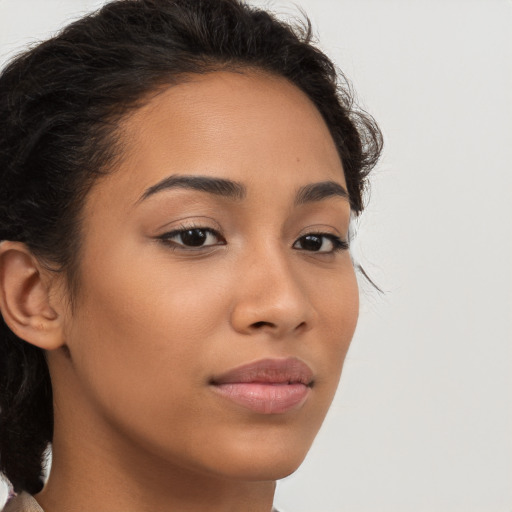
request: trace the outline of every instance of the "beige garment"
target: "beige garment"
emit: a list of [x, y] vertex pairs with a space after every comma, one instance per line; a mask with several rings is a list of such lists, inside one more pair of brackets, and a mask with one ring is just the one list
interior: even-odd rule
[[11, 499], [5, 506], [2, 512], [44, 512], [37, 502], [30, 494], [23, 492]]

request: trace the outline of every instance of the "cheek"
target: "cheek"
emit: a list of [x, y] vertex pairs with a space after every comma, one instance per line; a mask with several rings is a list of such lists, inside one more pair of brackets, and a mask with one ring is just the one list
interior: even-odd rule
[[[111, 413], [117, 411], [131, 423], [131, 415], [140, 414], [143, 407], [148, 412], [158, 410], [158, 402], [177, 403], [184, 393], [203, 384], [205, 366], [211, 350], [208, 343], [220, 322], [225, 322], [225, 306], [213, 282], [208, 282], [199, 274], [172, 271], [166, 258], [154, 259], [148, 264], [141, 259], [137, 259], [132, 251], [129, 265], [122, 265], [123, 258], [118, 254], [109, 261], [103, 257], [101, 268], [89, 267], [78, 316], [73, 321], [70, 350], [80, 379], [98, 405]], [[193, 403], [179, 405], [194, 407]]]
[[337, 275], [325, 280], [323, 287], [316, 286], [314, 295], [316, 308], [319, 313], [318, 331], [318, 343], [313, 347], [315, 352], [324, 351], [323, 358], [318, 354], [318, 360], [323, 361], [320, 373], [326, 380], [325, 384], [332, 388], [333, 394], [337, 386], [345, 357], [356, 328], [359, 312], [359, 292], [355, 273], [351, 263], [347, 263], [344, 269]]

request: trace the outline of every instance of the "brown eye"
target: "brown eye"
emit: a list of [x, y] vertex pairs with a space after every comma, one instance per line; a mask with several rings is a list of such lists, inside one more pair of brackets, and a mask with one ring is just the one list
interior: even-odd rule
[[182, 229], [167, 233], [159, 237], [163, 241], [169, 245], [186, 248], [199, 248], [219, 245], [223, 245], [225, 242], [219, 233], [209, 228], [191, 228], [189, 229]]
[[308, 235], [299, 239], [300, 245], [302, 249], [310, 251], [319, 251], [322, 249], [323, 241], [323, 237], [316, 235]]
[[323, 253], [332, 253], [341, 250], [348, 249], [348, 243], [336, 236], [331, 234], [313, 233], [301, 237], [294, 243], [293, 248], [305, 251]]
[[179, 235], [184, 245], [196, 247], [201, 246], [205, 243], [208, 237], [208, 231], [201, 229], [193, 229], [184, 231]]

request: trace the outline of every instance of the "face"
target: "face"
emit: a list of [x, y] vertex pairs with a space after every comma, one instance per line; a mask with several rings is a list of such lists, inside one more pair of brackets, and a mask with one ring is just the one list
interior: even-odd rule
[[65, 387], [55, 383], [56, 415], [60, 417], [58, 403], [71, 393], [76, 411], [88, 411], [73, 428], [83, 429], [83, 436], [93, 436], [96, 442], [115, 436], [115, 445], [162, 464], [230, 478], [253, 480], [281, 478], [295, 470], [302, 461], [327, 412], [338, 383], [343, 361], [355, 328], [358, 312], [358, 291], [347, 243], [350, 213], [342, 165], [324, 121], [308, 98], [286, 80], [249, 71], [241, 73], [219, 72], [199, 76], [159, 93], [125, 121], [121, 130], [126, 152], [118, 168], [97, 183], [88, 196], [83, 214], [83, 244], [80, 257], [80, 290], [76, 310], [66, 318], [65, 333], [70, 360]]

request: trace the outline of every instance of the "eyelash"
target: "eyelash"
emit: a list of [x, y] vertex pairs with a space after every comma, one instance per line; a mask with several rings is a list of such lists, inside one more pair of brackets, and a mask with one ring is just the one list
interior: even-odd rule
[[[180, 228], [164, 234], [160, 235], [158, 239], [173, 250], [190, 250], [188, 251], [198, 250], [219, 245], [225, 245], [226, 241], [218, 231], [211, 228], [190, 225], [192, 226], [181, 226]], [[213, 235], [215, 237], [221, 242], [219, 243], [204, 245], [187, 245], [173, 241], [172, 239], [178, 237], [182, 237], [188, 232], [193, 232], [206, 234], [206, 238], [205, 241], [207, 241], [209, 236]]]
[[[326, 239], [330, 241], [332, 245], [332, 249], [328, 251], [317, 251], [302, 249], [308, 252], [323, 254], [331, 254], [350, 249], [349, 248], [349, 243], [341, 238], [331, 233], [313, 232], [302, 235], [294, 243], [292, 247], [298, 250], [301, 250], [295, 246], [299, 241], [304, 240], [310, 237], [318, 239]], [[322, 245], [324, 243], [322, 240]]]
[[[211, 228], [198, 226], [183, 226], [178, 229], [163, 234], [158, 237], [160, 241], [169, 247], [174, 250], [197, 251], [208, 247], [212, 247], [222, 245], [226, 245], [226, 241], [218, 231]], [[341, 238], [331, 233], [317, 232], [311, 232], [300, 236], [293, 244], [292, 248], [310, 253], [325, 254], [333, 254], [341, 251], [345, 251], [349, 249], [349, 243]], [[208, 241], [208, 236], [214, 236], [219, 242], [207, 245], [186, 245], [182, 238], [181, 243], [172, 240], [173, 238], [182, 237], [187, 233], [193, 232], [197, 235], [201, 232], [204, 237], [204, 241]], [[309, 237], [322, 240], [320, 247], [324, 245], [326, 239], [332, 244], [332, 249], [327, 251], [320, 251], [304, 249], [296, 246], [300, 241], [304, 242]]]

